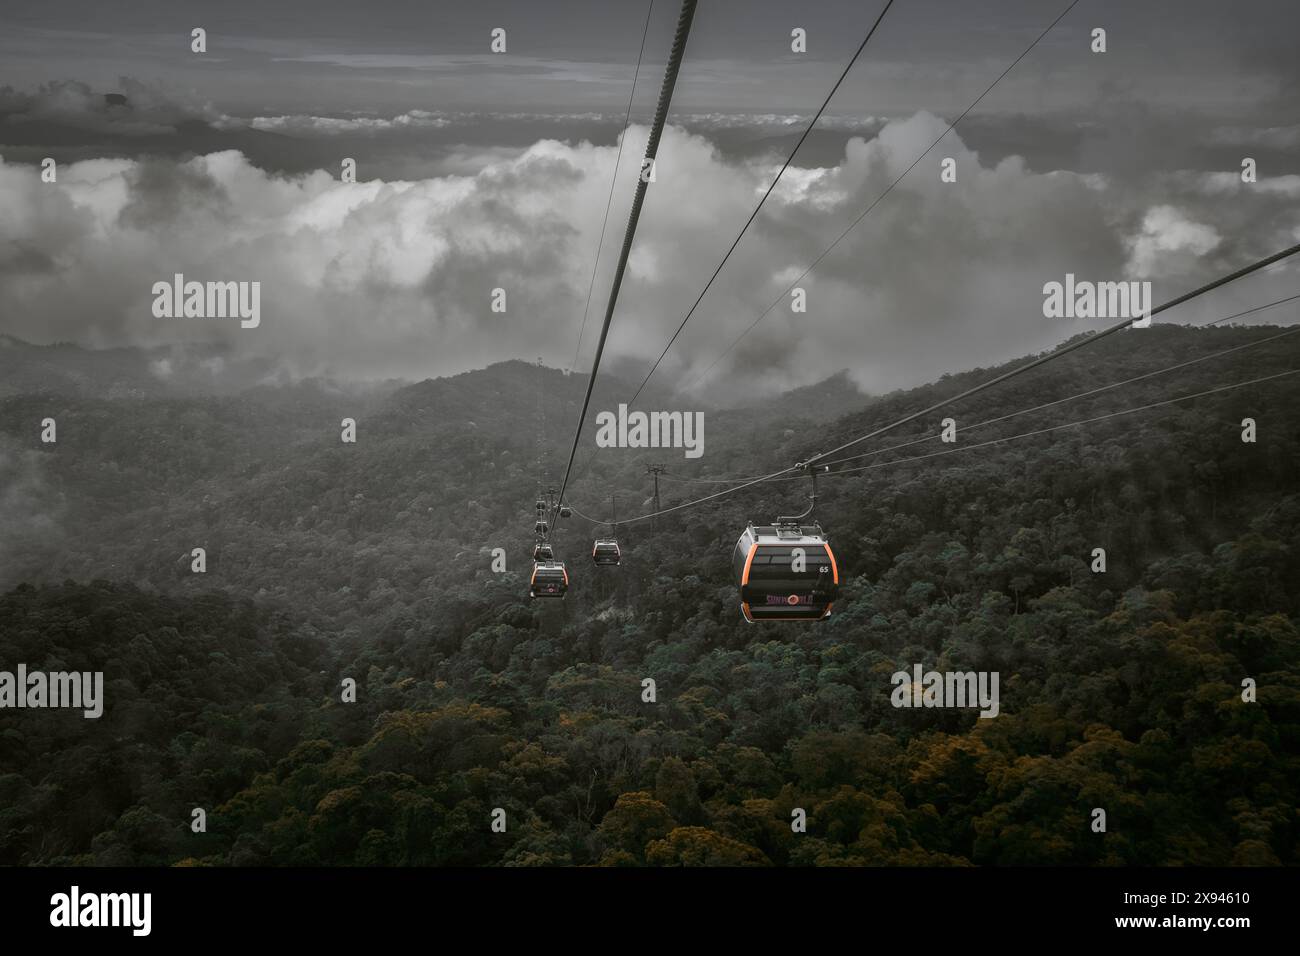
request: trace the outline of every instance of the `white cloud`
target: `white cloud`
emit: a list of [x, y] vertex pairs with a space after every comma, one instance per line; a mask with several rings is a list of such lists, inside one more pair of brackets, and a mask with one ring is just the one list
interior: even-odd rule
[[1259, 175], [1255, 183], [1243, 183], [1240, 171], [1187, 174], [1189, 179], [1194, 182], [1201, 192], [1211, 196], [1230, 194], [1245, 196], [1255, 193], [1270, 194], [1292, 199], [1300, 199], [1300, 175], [1293, 174], [1274, 176]]
[[1149, 210], [1144, 217], [1139, 232], [1129, 240], [1131, 253], [1129, 271], [1134, 276], [1148, 278], [1188, 272], [1196, 260], [1217, 248], [1223, 239], [1212, 227], [1190, 220], [1185, 213], [1171, 205], [1160, 205]]
[[[449, 373], [507, 358], [537, 356], [567, 367], [576, 343], [617, 148], [543, 140], [524, 150], [466, 158], [464, 175], [342, 184], [334, 171], [290, 176], [268, 173], [229, 150], [185, 160], [93, 160], [62, 168], [57, 185], [41, 184], [35, 166], [0, 163], [0, 330], [39, 342], [70, 340], [95, 345], [224, 342], [235, 357], [268, 357], [289, 373], [416, 377]], [[1014, 157], [987, 167], [952, 133], [806, 278], [809, 312], [798, 316], [782, 301], [714, 372], [705, 387], [785, 387], [814, 381], [845, 367], [867, 389], [884, 390], [1050, 346], [1086, 326], [1042, 319], [1041, 285], [1070, 271], [1094, 279], [1121, 278], [1127, 270], [1166, 277], [1174, 293], [1212, 277], [1202, 257], [1226, 253], [1221, 238], [1260, 215], [1258, 201], [1282, 210], [1285, 196], [1217, 199], [1175, 176], [1131, 190], [1066, 171], [1035, 173]], [[923, 114], [889, 123], [873, 138], [853, 137], [838, 165], [816, 170], [795, 166], [753, 225], [660, 370], [665, 383], [699, 374], [945, 129], [944, 121]], [[665, 134], [606, 352], [608, 362], [643, 371], [663, 348], [775, 171], [769, 164], [727, 160], [707, 139], [672, 126]], [[261, 327], [243, 330], [237, 322], [153, 318], [151, 286], [178, 273], [197, 280], [256, 280], [262, 282]], [[635, 125], [629, 133], [582, 349], [582, 362], [591, 355], [648, 130]], [[940, 182], [939, 159], [957, 159], [958, 182]], [[507, 289], [507, 314], [489, 309], [495, 287]]]
[[334, 136], [350, 133], [372, 133], [411, 129], [438, 129], [451, 125], [452, 120], [441, 114], [422, 110], [412, 110], [390, 118], [367, 117], [363, 116], [339, 117], [300, 115], [262, 116], [245, 119], [226, 117], [214, 124], [219, 128], [234, 128], [244, 126], [263, 131], [271, 132]]

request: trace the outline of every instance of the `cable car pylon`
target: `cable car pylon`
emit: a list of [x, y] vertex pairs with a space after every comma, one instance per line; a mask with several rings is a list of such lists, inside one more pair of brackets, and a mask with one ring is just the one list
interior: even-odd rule
[[651, 528], [658, 531], [659, 521], [658, 519], [661, 508], [661, 504], [659, 490], [659, 476], [667, 470], [663, 464], [646, 465], [647, 474], [652, 475], [654, 484], [653, 501], [653, 517], [651, 521]]

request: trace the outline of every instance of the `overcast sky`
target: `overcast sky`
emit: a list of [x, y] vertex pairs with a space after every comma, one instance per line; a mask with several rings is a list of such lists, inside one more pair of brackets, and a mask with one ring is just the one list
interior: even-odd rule
[[[573, 359], [647, 4], [636, 0], [423, 2], [48, 0], [0, 9], [0, 331], [38, 342], [157, 345], [219, 341], [300, 374], [422, 377], [533, 355], [566, 368]], [[811, 275], [807, 315], [778, 306], [710, 376], [707, 385], [803, 385], [847, 366], [862, 387], [880, 391], [1046, 347], [1089, 326], [1042, 317], [1042, 283], [1064, 277], [1152, 279], [1159, 301], [1300, 238], [1300, 5], [1292, 0], [1083, 0]], [[612, 366], [634, 376], [655, 358], [881, 7], [875, 0], [701, 0], [609, 347]], [[695, 377], [1067, 6], [1067, 0], [897, 0], [822, 121], [663, 367], [668, 383]], [[588, 363], [679, 4], [657, 0], [580, 362]], [[260, 280], [264, 315], [261, 327], [154, 318], [150, 287], [180, 271], [192, 279]], [[1300, 270], [1290, 264], [1168, 318], [1200, 321], [1300, 290]], [[47, 155], [60, 163], [57, 184], [41, 183], [38, 164]], [[958, 182], [939, 183], [940, 158], [958, 160]], [[338, 182], [343, 157], [356, 158], [359, 183]], [[191, 28], [207, 29], [207, 54], [190, 53]], [[1241, 184], [1240, 161], [1255, 158], [1260, 181]], [[493, 27], [507, 30], [507, 53], [488, 51]], [[1089, 51], [1092, 28], [1107, 29], [1107, 53]], [[807, 30], [808, 53], [790, 52], [793, 28]], [[490, 312], [494, 287], [508, 290], [507, 313]], [[1294, 307], [1260, 317], [1294, 322]]]

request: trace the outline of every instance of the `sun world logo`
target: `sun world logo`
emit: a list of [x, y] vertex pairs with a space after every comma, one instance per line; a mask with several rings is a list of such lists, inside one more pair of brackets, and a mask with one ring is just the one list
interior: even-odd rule
[[240, 318], [242, 328], [257, 328], [260, 324], [260, 281], [186, 281], [182, 273], [176, 273], [171, 282], [163, 281], [155, 282], [151, 290], [154, 297], [152, 312], [155, 318]]
[[1085, 319], [1100, 318], [1133, 319], [1135, 327], [1146, 327], [1150, 324], [1151, 296], [1151, 283], [1147, 281], [1097, 282], [1075, 279], [1074, 273], [1066, 273], [1065, 282], [1049, 281], [1043, 285], [1044, 302], [1043, 313], [1046, 318], [1076, 318]]
[[619, 404], [617, 412], [603, 411], [596, 415], [597, 426], [596, 443], [598, 448], [682, 448], [686, 458], [699, 458], [704, 452], [704, 417], [702, 412], [629, 412], [626, 404]]

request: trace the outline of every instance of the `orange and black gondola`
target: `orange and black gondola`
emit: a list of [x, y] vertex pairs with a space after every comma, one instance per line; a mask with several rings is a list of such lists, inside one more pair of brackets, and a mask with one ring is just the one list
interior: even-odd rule
[[539, 561], [534, 563], [529, 594], [530, 598], [564, 598], [568, 589], [569, 582], [564, 563], [556, 561]]
[[595, 539], [592, 553], [593, 563], [599, 566], [618, 566], [621, 562], [621, 549], [616, 539], [611, 538]]
[[739, 538], [733, 556], [733, 568], [740, 591], [742, 613], [746, 621], [818, 621], [828, 616], [838, 592], [839, 578], [835, 557], [820, 526], [793, 524], [757, 525], [750, 524]]

